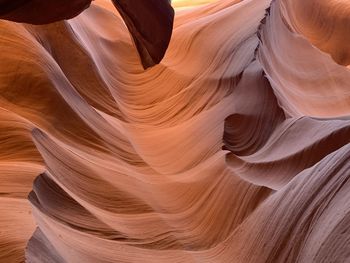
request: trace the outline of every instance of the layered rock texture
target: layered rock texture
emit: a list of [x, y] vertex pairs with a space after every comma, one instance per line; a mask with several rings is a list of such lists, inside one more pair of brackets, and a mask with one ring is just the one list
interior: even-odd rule
[[350, 3], [346, 0], [263, 0], [173, 1], [176, 15], [167, 0], [63, 1], [0, 1], [0, 83], [0, 262], [57, 263], [193, 263], [309, 263], [350, 262]]

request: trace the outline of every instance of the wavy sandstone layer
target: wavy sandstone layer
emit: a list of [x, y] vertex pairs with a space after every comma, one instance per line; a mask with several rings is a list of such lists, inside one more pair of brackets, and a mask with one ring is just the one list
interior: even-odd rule
[[[150, 5], [147, 1], [113, 1], [121, 16], [110, 1], [97, 0], [75, 19], [44, 25], [18, 24], [3, 19], [0, 23], [0, 262], [59, 263], [106, 263], [114, 262], [181, 263], [185, 262], [218, 263], [293, 263], [350, 262], [350, 61], [350, 4], [345, 0], [243, 0], [222, 0], [196, 7], [209, 1], [175, 1], [173, 5], [182, 8], [176, 12], [170, 44], [162, 63], [146, 70], [142, 68], [159, 63], [166, 49], [173, 22], [171, 8], [167, 16], [163, 9], [168, 3]], [[8, 0], [0, 0], [0, 6]]]

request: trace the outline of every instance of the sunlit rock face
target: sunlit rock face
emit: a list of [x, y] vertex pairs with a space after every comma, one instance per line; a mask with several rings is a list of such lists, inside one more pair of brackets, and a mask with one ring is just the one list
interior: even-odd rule
[[184, 9], [188, 9], [192, 7], [203, 5], [216, 1], [214, 0], [172, 0], [172, 6], [177, 9], [175, 10]]
[[0, 80], [0, 262], [61, 263], [109, 263], [113, 262], [180, 263], [184, 262], [225, 263], [309, 263], [350, 262], [350, 113], [349, 24], [349, 4], [346, 0], [318, 1], [265, 0], [173, 1], [175, 14], [168, 1], [116, 1], [98, 0], [78, 11], [68, 8], [63, 18], [51, 10], [43, 13], [43, 17], [58, 20], [81, 14], [73, 19], [51, 23], [24, 19], [42, 19], [25, 10], [20, 16], [4, 16], [6, 0], [0, 1]]

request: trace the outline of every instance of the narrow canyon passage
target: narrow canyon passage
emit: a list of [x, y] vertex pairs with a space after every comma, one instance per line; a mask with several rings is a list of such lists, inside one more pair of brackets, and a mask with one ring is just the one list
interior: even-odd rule
[[[345, 0], [217, 0], [183, 0], [171, 1], [172, 9], [168, 0], [120, 0], [77, 1], [76, 7], [68, 7], [51, 17], [49, 12], [38, 18], [24, 8], [6, 12], [6, 0], [0, 0], [0, 135], [0, 262], [57, 263], [173, 263], [195, 262], [204, 263], [311, 263], [350, 262], [350, 3]], [[50, 1], [42, 8], [54, 8]]]

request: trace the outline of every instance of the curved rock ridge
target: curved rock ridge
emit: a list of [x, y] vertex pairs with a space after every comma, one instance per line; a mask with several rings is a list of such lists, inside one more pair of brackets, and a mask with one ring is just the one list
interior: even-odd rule
[[169, 1], [116, 1], [96, 0], [84, 12], [72, 19], [44, 25], [23, 24], [0, 20], [0, 262], [57, 263], [111, 263], [115, 262], [180, 263], [186, 262], [217, 263], [313, 263], [350, 262], [350, 101], [347, 32], [347, 1], [236, 0], [204, 1], [174, 1], [175, 19]]

